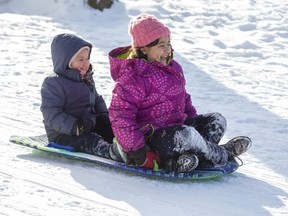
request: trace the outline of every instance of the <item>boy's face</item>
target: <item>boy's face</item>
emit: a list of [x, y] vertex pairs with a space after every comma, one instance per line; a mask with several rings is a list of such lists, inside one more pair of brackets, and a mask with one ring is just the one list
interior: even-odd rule
[[89, 51], [88, 49], [84, 49], [79, 53], [71, 64], [71, 68], [79, 70], [82, 75], [86, 74], [89, 68], [90, 64], [89, 55]]
[[157, 61], [164, 65], [167, 65], [167, 58], [171, 52], [170, 36], [164, 36], [160, 38], [158, 44], [152, 47], [147, 47], [141, 48], [141, 51], [145, 54], [147, 55], [147, 60], [150, 61]]

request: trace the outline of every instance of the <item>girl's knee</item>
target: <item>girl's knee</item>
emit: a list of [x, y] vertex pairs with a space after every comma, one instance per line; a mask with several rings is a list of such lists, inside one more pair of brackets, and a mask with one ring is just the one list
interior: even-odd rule
[[215, 120], [216, 120], [217, 124], [222, 126], [222, 127], [226, 129], [227, 125], [227, 121], [226, 119], [221, 113], [215, 112], [216, 113], [212, 113], [214, 114], [212, 115]]

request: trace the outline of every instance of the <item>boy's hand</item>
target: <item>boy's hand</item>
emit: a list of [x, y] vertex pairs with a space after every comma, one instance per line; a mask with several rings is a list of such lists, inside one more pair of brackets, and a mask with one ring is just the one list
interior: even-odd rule
[[76, 133], [77, 136], [82, 135], [86, 133], [84, 122], [82, 120], [78, 120], [77, 122], [77, 126]]

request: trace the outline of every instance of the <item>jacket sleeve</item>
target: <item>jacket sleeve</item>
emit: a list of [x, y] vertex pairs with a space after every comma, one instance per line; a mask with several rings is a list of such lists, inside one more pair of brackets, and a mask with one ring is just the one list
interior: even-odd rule
[[105, 102], [102, 96], [101, 95], [97, 95], [95, 101], [95, 114], [96, 116], [104, 114], [108, 114], [108, 110]]
[[65, 101], [65, 93], [63, 88], [61, 84], [57, 80], [52, 77], [47, 77], [44, 81], [42, 85], [41, 92], [42, 103], [40, 108], [46, 125], [57, 132], [69, 135], [75, 134], [76, 125], [77, 119], [74, 117], [65, 113], [63, 109]]
[[135, 151], [145, 146], [145, 141], [143, 132], [141, 132], [141, 129], [136, 120], [139, 106], [145, 97], [145, 88], [143, 82], [139, 76], [136, 75], [116, 83], [113, 92], [112, 97], [111, 104], [109, 108], [109, 115], [112, 126], [113, 131], [120, 145], [121, 145], [125, 152], [130, 152]]

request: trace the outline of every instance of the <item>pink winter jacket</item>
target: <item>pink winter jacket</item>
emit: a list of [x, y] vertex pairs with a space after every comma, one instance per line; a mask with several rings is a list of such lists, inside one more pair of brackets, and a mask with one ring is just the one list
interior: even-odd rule
[[167, 126], [183, 124], [186, 118], [194, 116], [198, 113], [192, 104], [190, 95], [185, 91], [185, 80], [181, 66], [177, 62], [172, 60], [167, 67], [156, 61], [150, 62], [140, 59], [125, 59], [118, 57], [128, 51], [129, 47], [122, 47], [112, 50], [109, 54], [111, 76], [116, 83], [112, 95], [112, 100], [109, 109], [109, 114], [115, 136], [125, 152], [135, 151], [145, 146], [145, 142], [144, 135], [153, 128], [155, 130]]

